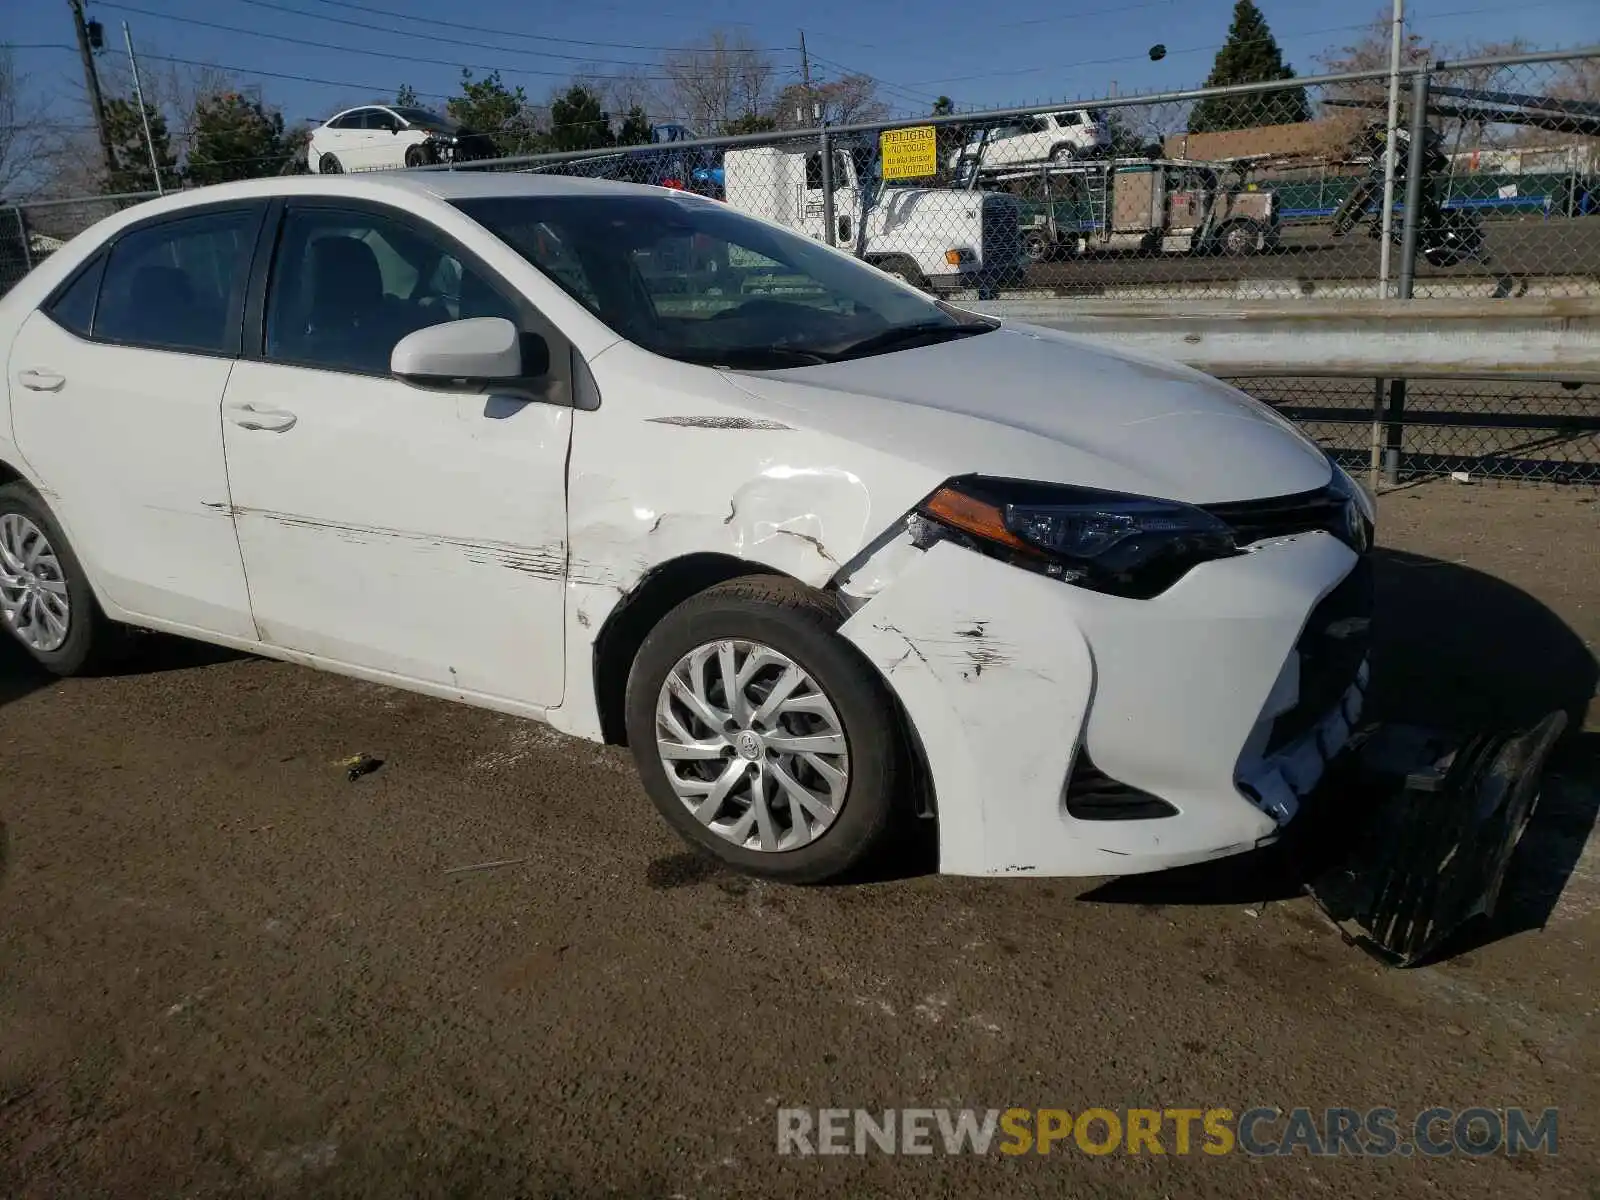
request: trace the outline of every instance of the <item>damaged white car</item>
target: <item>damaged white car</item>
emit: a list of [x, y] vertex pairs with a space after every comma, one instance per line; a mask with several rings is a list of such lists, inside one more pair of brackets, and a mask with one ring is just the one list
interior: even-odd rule
[[1242, 852], [1275, 839], [1351, 733], [1365, 688], [1372, 504], [1312, 442], [1261, 404], [1198, 372], [938, 303], [845, 254], [690, 193], [543, 176], [418, 173], [276, 179], [190, 191], [123, 211], [71, 242], [0, 301], [0, 597], [5, 627], [42, 665], [63, 675], [93, 670], [132, 628], [161, 630], [545, 721], [578, 737], [629, 744], [653, 801], [681, 835], [741, 870], [796, 882], [836, 877], [919, 819], [936, 821], [941, 870], [958, 874], [1125, 875]]

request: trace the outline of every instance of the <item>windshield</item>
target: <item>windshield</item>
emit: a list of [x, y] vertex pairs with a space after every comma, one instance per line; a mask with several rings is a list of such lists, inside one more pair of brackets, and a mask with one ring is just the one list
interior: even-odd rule
[[458, 123], [445, 116], [429, 110], [413, 107], [399, 107], [391, 110], [408, 124], [447, 130], [459, 128]]
[[987, 332], [998, 324], [910, 292], [872, 267], [830, 251], [808, 239], [755, 221], [717, 202], [693, 196], [584, 196], [485, 197], [458, 201], [457, 206], [512, 247], [621, 336], [657, 354], [682, 361], [729, 368], [770, 369], [843, 360]]

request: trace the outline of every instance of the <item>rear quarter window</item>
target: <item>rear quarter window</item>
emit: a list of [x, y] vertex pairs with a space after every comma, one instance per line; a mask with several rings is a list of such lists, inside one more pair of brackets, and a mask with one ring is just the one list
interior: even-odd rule
[[99, 253], [79, 271], [44, 307], [46, 314], [59, 325], [78, 336], [87, 338], [91, 332], [107, 255]]

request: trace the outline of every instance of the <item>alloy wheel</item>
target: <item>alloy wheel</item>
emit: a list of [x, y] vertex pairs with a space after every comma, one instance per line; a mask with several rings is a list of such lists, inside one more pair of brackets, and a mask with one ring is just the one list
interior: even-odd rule
[[37, 652], [52, 653], [64, 644], [70, 631], [71, 609], [68, 588], [60, 562], [44, 533], [24, 514], [13, 512], [0, 515], [0, 618], [22, 642]]
[[788, 851], [811, 844], [835, 822], [845, 801], [849, 782], [849, 749], [844, 729], [831, 701], [808, 672], [783, 653], [751, 640], [723, 640], [701, 645], [679, 658], [661, 687], [655, 708], [657, 749], [669, 783], [686, 808], [711, 832], [737, 846], [753, 851]]

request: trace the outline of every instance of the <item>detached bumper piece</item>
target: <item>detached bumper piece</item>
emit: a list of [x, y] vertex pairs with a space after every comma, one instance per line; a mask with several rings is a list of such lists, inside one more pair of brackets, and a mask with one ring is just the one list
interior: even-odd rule
[[1363, 791], [1378, 798], [1355, 837], [1353, 854], [1306, 885], [1309, 895], [1349, 940], [1390, 966], [1409, 967], [1426, 960], [1456, 930], [1473, 917], [1493, 915], [1510, 857], [1534, 810], [1546, 761], [1567, 723], [1566, 714], [1558, 710], [1523, 732], [1476, 735], [1463, 741], [1412, 726], [1380, 726], [1363, 745], [1357, 770]]

